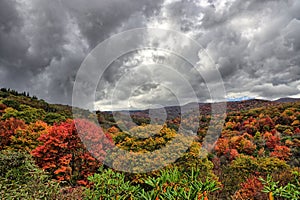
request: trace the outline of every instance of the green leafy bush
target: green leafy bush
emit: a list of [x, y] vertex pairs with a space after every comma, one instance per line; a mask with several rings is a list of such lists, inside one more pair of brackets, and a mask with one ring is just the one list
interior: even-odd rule
[[43, 119], [45, 115], [45, 111], [41, 109], [33, 108], [29, 106], [25, 105], [20, 105], [19, 108], [19, 110], [16, 110], [12, 108], [7, 108], [5, 111], [5, 112], [2, 117], [3, 120], [8, 119], [12, 117], [24, 120], [27, 124], [38, 121]]
[[139, 193], [141, 198], [146, 200], [159, 199], [167, 199], [171, 200], [176, 199], [190, 200], [207, 199], [208, 194], [215, 191], [220, 189], [217, 182], [214, 180], [206, 178], [206, 181], [201, 181], [202, 176], [200, 176], [201, 172], [201, 168], [192, 169], [190, 173], [184, 173], [180, 172], [177, 168], [161, 170], [161, 175], [157, 177], [148, 177], [144, 182], [152, 188], [149, 190], [144, 189]]
[[299, 177], [300, 179], [300, 173], [296, 171], [294, 172], [295, 178], [294, 176], [296, 184], [292, 183], [289, 183], [283, 186], [281, 186], [279, 185], [279, 181], [274, 181], [272, 177], [269, 174], [266, 179], [260, 178], [264, 186], [262, 192], [267, 193], [268, 193], [271, 200], [272, 197], [281, 197], [285, 199], [296, 200], [300, 199], [300, 182]]
[[17, 101], [6, 99], [5, 99], [1, 102], [4, 104], [9, 107], [11, 107], [18, 110], [20, 106], [20, 103]]
[[48, 124], [54, 125], [52, 124], [57, 123], [62, 122], [66, 120], [66, 119], [67, 118], [62, 115], [57, 113], [49, 112], [51, 113], [47, 113], [44, 118], [43, 120]]
[[105, 169], [101, 166], [98, 171], [98, 173], [96, 173], [92, 176], [91, 176], [87, 179], [94, 185], [90, 188], [86, 188], [84, 194], [85, 192], [85, 199], [96, 199], [94, 200], [103, 199], [120, 199], [118, 200], [127, 199], [133, 199], [137, 194], [141, 187], [132, 185], [129, 181], [125, 181], [125, 177], [124, 173], [116, 172], [115, 172], [111, 169]]
[[6, 150], [0, 151], [0, 198], [3, 199], [56, 199], [56, 197], [59, 193], [59, 186], [57, 182], [52, 181], [46, 173], [35, 166], [33, 161], [29, 155], [25, 153]]

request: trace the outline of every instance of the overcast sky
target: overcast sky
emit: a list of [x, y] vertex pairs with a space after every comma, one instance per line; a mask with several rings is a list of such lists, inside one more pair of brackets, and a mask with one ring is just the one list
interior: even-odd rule
[[[85, 58], [99, 43], [120, 32], [141, 27], [168, 29], [178, 31], [187, 35], [202, 45], [206, 52], [219, 70], [224, 84], [227, 98], [237, 98], [244, 97], [274, 99], [287, 96], [294, 97], [300, 97], [300, 0], [200, 0], [196, 1], [146, 0], [0, 0], [0, 87], [7, 87], [22, 91], [27, 91], [51, 103], [71, 104], [73, 87], [77, 71]], [[138, 108], [146, 107], [150, 105], [163, 105], [176, 104], [178, 94], [182, 95], [185, 102], [193, 101], [190, 92], [180, 80], [186, 81], [191, 85], [200, 101], [210, 101], [210, 94], [206, 87], [205, 82], [195, 71], [193, 67], [177, 56], [160, 51], [151, 52], [146, 50], [129, 53], [115, 60], [106, 70], [99, 83], [96, 106], [101, 109], [107, 109], [113, 94], [115, 108], [122, 109], [127, 107]], [[162, 66], [154, 61], [162, 58], [168, 66]], [[163, 48], [166, 41], [161, 41], [160, 47]]]

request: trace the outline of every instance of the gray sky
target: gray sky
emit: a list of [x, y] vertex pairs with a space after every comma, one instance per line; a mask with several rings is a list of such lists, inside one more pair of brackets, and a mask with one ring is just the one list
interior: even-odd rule
[[[72, 99], [72, 90], [77, 71], [84, 59], [94, 47], [104, 40], [115, 34], [134, 28], [149, 27], [168, 29], [179, 31], [194, 39], [203, 46], [220, 71], [225, 87], [228, 98], [248, 97], [273, 99], [286, 96], [300, 97], [300, 0], [200, 0], [196, 1], [146, 0], [6, 0], [0, 0], [0, 86], [29, 92], [52, 103], [70, 104]], [[146, 51], [138, 51], [120, 57], [108, 67], [99, 84], [96, 105], [101, 109], [106, 109], [114, 91], [116, 108], [137, 107], [146, 107], [150, 105], [166, 105], [176, 103], [176, 94], [182, 94], [186, 102], [190, 102], [190, 94], [183, 83], [178, 81], [180, 76], [187, 80], [194, 89], [199, 101], [209, 101], [210, 97], [204, 81], [195, 71], [193, 67], [173, 55], [166, 55], [162, 52], [150, 53]], [[169, 68], [151, 62], [158, 59], [168, 60]], [[159, 78], [151, 79], [145, 74], [151, 74]], [[160, 47], [164, 46], [165, 41], [161, 41]], [[176, 92], [170, 90], [176, 88]]]

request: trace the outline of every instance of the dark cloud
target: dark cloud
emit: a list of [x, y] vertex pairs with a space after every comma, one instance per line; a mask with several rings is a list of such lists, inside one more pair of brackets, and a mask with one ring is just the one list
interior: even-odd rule
[[299, 93], [299, 89], [298, 89], [294, 87], [283, 84], [279, 85], [268, 84], [264, 84], [262, 85], [258, 85], [254, 87], [251, 91], [257, 93], [261, 95], [267, 95], [268, 97], [275, 98], [279, 96], [286, 96], [295, 95]]
[[[194, 39], [205, 48], [206, 52], [220, 71], [228, 96], [244, 96], [266, 98], [271, 99], [286, 96], [300, 96], [300, 0], [202, 0], [198, 1], [190, 0], [159, 0], [155, 1], [141, 0], [126, 1], [116, 0], [54, 0], [50, 1], [30, 0], [0, 0], [0, 83], [2, 87], [9, 87], [19, 90], [25, 90], [51, 102], [64, 103], [71, 103], [72, 89], [79, 66], [91, 50], [102, 41], [117, 33], [137, 27], [154, 27], [171, 29], [182, 32]], [[124, 105], [129, 94], [132, 94], [131, 100], [136, 102], [136, 106], [153, 103], [158, 104], [171, 104], [179, 101], [173, 97], [181, 93], [180, 98], [187, 102], [193, 98], [182, 79], [187, 81], [193, 89], [197, 96], [199, 101], [206, 101], [211, 97], [204, 81], [215, 82], [217, 77], [208, 69], [201, 74], [190, 64], [171, 55], [152, 55], [152, 61], [156, 63], [162, 62], [170, 66], [173, 70], [158, 65], [151, 68], [137, 66], [149, 55], [138, 52], [133, 52], [128, 56], [122, 56], [113, 62], [106, 71], [99, 84], [97, 93], [98, 105], [109, 104], [110, 94], [118, 86], [115, 96], [120, 108]], [[203, 54], [194, 50], [190, 51], [189, 46], [185, 41], [172, 41], [167, 35], [163, 41], [156, 41], [158, 47], [163, 48], [169, 45], [176, 47], [188, 58], [194, 60], [200, 57], [201, 63], [209, 66], [208, 61], [201, 59]], [[153, 75], [157, 76], [156, 80], [150, 79]]]
[[[2, 87], [10, 87], [19, 90], [25, 90], [34, 94], [51, 102], [66, 103], [71, 103], [72, 89], [76, 73], [81, 63], [90, 50], [99, 43], [113, 34], [131, 28], [143, 26], [148, 17], [151, 17], [160, 7], [161, 1], [131, 1], [127, 2], [111, 0], [100, 1], [96, 0], [83, 1], [81, 0], [72, 0], [62, 1], [58, 0], [48, 1], [31, 0], [27, 1], [4, 0], [0, 2], [0, 66], [1, 78], [0, 83]], [[138, 17], [139, 21], [133, 18]], [[145, 21], [141, 20], [143, 17]]]
[[142, 85], [133, 92], [132, 96], [138, 96], [142, 94], [151, 92], [151, 90], [153, 90], [157, 88], [158, 88], [159, 84], [152, 83], [148, 83], [143, 85]]
[[[62, 1], [66, 8], [70, 11], [70, 15], [75, 18], [80, 30], [84, 37], [88, 40], [89, 44], [92, 48], [104, 39], [108, 38], [111, 34], [116, 32], [121, 27], [126, 30], [127, 27], [134, 28], [138, 27], [145, 26], [144, 22], [141, 17], [147, 18], [153, 15], [159, 8], [162, 1], [132, 0], [133, 1], [111, 0], [90, 0], [86, 1], [78, 0], [65, 0], [67, 1]], [[138, 17], [140, 20], [132, 20], [131, 17]], [[136, 24], [129, 24], [134, 22]], [[140, 13], [140, 16], [137, 14]]]

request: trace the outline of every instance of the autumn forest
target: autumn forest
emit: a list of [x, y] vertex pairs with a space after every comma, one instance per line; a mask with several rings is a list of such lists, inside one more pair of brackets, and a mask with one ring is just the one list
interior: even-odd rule
[[[93, 112], [77, 108], [76, 117], [72, 113], [72, 108], [69, 106], [50, 104], [34, 96], [8, 89], [2, 88], [0, 92], [0, 199], [156, 199], [195, 199], [199, 200], [226, 199], [289, 199], [296, 200], [300, 198], [300, 101], [284, 101], [248, 100], [236, 102], [228, 102], [224, 123], [211, 124], [211, 104], [199, 104], [199, 116], [181, 118], [180, 107], [166, 107], [167, 119], [163, 124], [150, 123], [149, 110], [135, 111], [130, 112], [132, 122], [126, 124], [114, 119], [113, 112]], [[202, 148], [209, 126], [220, 127], [221, 133], [211, 147], [210, 151], [203, 153]], [[196, 131], [192, 141], [187, 141], [189, 137], [177, 137], [180, 131], [180, 125]], [[131, 153], [121, 155], [116, 149]], [[181, 144], [189, 144], [187, 149]], [[166, 147], [172, 145], [171, 151]], [[123, 129], [124, 124], [129, 130]], [[148, 168], [153, 170], [143, 171]], [[181, 157], [175, 157], [180, 153]]]

